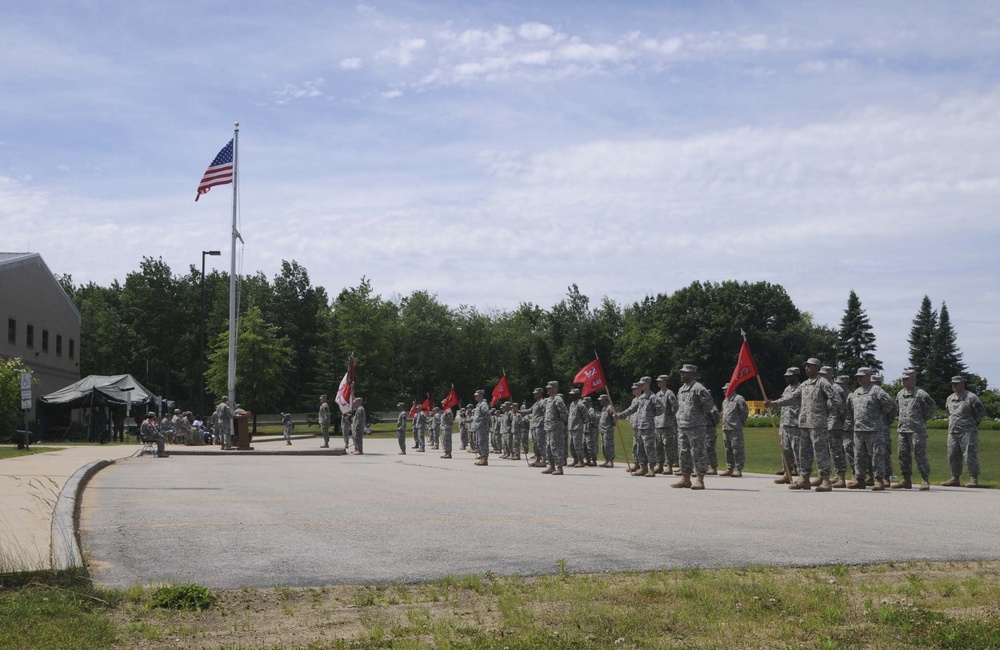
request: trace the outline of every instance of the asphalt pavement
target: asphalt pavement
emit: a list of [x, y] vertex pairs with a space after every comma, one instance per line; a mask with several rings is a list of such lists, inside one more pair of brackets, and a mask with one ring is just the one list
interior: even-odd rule
[[533, 575], [565, 570], [583, 572], [727, 566], [857, 564], [892, 561], [1000, 559], [1000, 491], [934, 487], [929, 492], [836, 490], [831, 493], [791, 491], [772, 482], [772, 476], [748, 475], [742, 479], [706, 477], [706, 491], [670, 489], [674, 477], [634, 478], [619, 467], [568, 469], [563, 477], [547, 476], [521, 462], [491, 459], [488, 467], [474, 467], [472, 454], [456, 449], [452, 460], [441, 459], [438, 452], [399, 454], [394, 440], [367, 440], [364, 456], [268, 456], [251, 454], [126, 459], [97, 472], [83, 492], [80, 529], [83, 551], [95, 580], [113, 587], [162, 582], [195, 582], [211, 588], [310, 586], [339, 583], [407, 582], [482, 573]]

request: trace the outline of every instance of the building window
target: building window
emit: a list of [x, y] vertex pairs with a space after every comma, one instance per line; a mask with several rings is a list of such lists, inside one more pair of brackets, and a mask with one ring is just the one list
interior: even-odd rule
[[34, 348], [34, 329], [33, 325], [29, 324], [26, 327], [26, 346], [29, 350]]
[[42, 329], [42, 351], [48, 353], [49, 351], [49, 331]]
[[62, 356], [62, 344], [63, 340], [62, 335], [56, 334], [56, 355], [60, 357]]
[[12, 318], [8, 318], [8, 344], [16, 344], [16, 320]]
[[75, 351], [75, 340], [69, 339], [68, 355], [70, 359], [74, 359]]

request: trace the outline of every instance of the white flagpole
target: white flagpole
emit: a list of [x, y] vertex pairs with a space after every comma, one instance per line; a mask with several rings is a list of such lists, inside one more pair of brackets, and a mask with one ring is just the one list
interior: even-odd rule
[[237, 328], [236, 281], [236, 242], [238, 235], [237, 227], [238, 183], [238, 143], [239, 123], [235, 122], [233, 146], [233, 214], [231, 238], [231, 262], [230, 285], [228, 372], [228, 378], [227, 385], [230, 407], [235, 410], [236, 352]]

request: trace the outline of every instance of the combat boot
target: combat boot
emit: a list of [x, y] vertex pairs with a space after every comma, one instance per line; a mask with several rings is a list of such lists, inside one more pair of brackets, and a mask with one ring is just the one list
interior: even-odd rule
[[451, 453], [446, 453], [441, 456], [442, 459], [451, 459], [452, 457]]
[[657, 463], [654, 469], [655, 474], [663, 474], [664, 472], [664, 465], [661, 461], [661, 463]]
[[792, 481], [786, 476], [783, 475], [779, 478], [772, 481], [776, 484], [790, 484]]
[[581, 460], [574, 457], [574, 461], [572, 465], [573, 468], [581, 468], [585, 467], [585, 463]]
[[485, 458], [481, 458], [474, 463], [477, 466], [487, 466], [489, 461]]
[[719, 476], [729, 477], [733, 476], [733, 469], [728, 467], [727, 468], [724, 472], [719, 473]]
[[664, 470], [663, 472], [665, 476], [668, 475], [672, 475], [675, 473], [673, 468], [669, 463], [665, 463], [664, 466]]
[[632, 476], [640, 477], [645, 475], [647, 471], [647, 465], [641, 465], [637, 466], [636, 470], [632, 472]]
[[815, 486], [817, 492], [828, 492], [832, 491], [832, 486], [829, 480], [829, 474], [821, 474], [819, 484]]
[[610, 468], [614, 468], [614, 462], [612, 461], [607, 461], [606, 466], [606, 467]]
[[950, 479], [940, 484], [946, 487], [958, 487], [960, 484], [960, 480], [958, 476], [952, 476]]
[[550, 474], [554, 473], [555, 469], [554, 463], [549, 463], [546, 469], [541, 472], [543, 474]]
[[929, 485], [929, 476], [923, 474], [922, 481], [918, 489], [921, 491], [928, 491], [930, 486]]
[[560, 476], [564, 474], [562, 466], [557, 466], [552, 473], [553, 476]]
[[866, 487], [865, 481], [857, 477], [851, 481], [845, 486], [849, 489], [859, 489], [864, 490]]
[[812, 488], [809, 478], [809, 474], [800, 474], [798, 478], [790, 486], [789, 484], [789, 489], [796, 490], [801, 490], [810, 491]]
[[646, 477], [656, 477], [656, 474], [655, 469], [653, 466], [649, 466], [646, 473], [645, 474]]
[[911, 475], [907, 474], [903, 474], [903, 480], [895, 483], [891, 483], [890, 488], [893, 489], [912, 489]]
[[742, 470], [737, 468], [733, 470], [731, 476], [735, 478], [742, 478], [743, 474]]
[[965, 488], [976, 488], [980, 487], [977, 476], [970, 476], [969, 482], [965, 484]]
[[696, 474], [692, 479], [691, 488], [693, 490], [705, 490], [704, 476], [700, 474]]
[[785, 471], [783, 469], [776, 472], [775, 471], [775, 475], [782, 476], [783, 476], [785, 475]]
[[715, 466], [710, 466], [705, 474], [710, 475], [716, 475], [718, 474], [717, 467]]
[[865, 480], [866, 486], [872, 487], [876, 484], [876, 480], [873, 475], [869, 474]]
[[881, 491], [885, 490], [885, 486], [881, 480], [876, 480], [872, 488], [873, 491]]
[[821, 484], [822, 480], [822, 474], [814, 479], [812, 479], [811, 484], [812, 487], [817, 487]]
[[691, 475], [687, 473], [682, 474], [682, 479], [679, 481], [671, 485], [672, 488], [692, 488]]
[[831, 484], [832, 488], [846, 488], [847, 484], [845, 478], [845, 472], [837, 472], [837, 479]]
[[605, 468], [610, 467], [609, 462], [610, 461], [605, 461], [605, 462], [600, 464], [599, 467]]

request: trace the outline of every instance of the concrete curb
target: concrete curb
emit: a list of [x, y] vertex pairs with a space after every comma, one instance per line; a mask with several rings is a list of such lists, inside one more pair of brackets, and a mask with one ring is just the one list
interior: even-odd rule
[[52, 518], [50, 544], [50, 558], [53, 569], [58, 571], [84, 567], [78, 536], [79, 508], [79, 499], [86, 484], [92, 476], [115, 461], [98, 460], [87, 464], [76, 471], [67, 482], [58, 496]]
[[313, 449], [300, 451], [282, 450], [239, 450], [223, 451], [217, 448], [202, 450], [174, 449], [167, 448], [166, 453], [170, 456], [341, 456], [346, 455], [346, 450], [342, 448], [320, 449]]

